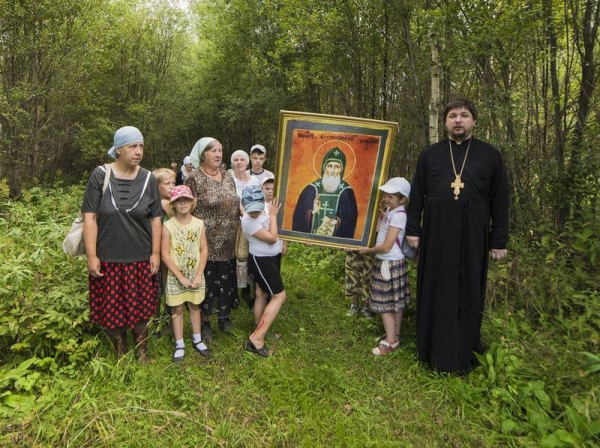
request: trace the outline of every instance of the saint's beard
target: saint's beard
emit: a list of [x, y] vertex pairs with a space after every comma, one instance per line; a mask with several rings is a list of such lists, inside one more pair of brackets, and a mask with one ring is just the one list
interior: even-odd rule
[[341, 177], [339, 176], [335, 176], [333, 175], [329, 176], [325, 174], [322, 179], [322, 182], [323, 190], [328, 193], [332, 193], [336, 191], [338, 188], [341, 182]]

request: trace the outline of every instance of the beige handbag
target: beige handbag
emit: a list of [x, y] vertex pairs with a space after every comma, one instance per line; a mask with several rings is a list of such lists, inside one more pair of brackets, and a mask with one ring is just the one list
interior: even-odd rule
[[[63, 252], [68, 255], [74, 257], [80, 256], [85, 254], [85, 247], [83, 235], [83, 224], [84, 220], [83, 215], [80, 211], [78, 215], [74, 220], [69, 231], [62, 244]], [[111, 164], [104, 164], [105, 176], [102, 191], [104, 193], [108, 185], [111, 172]]]
[[235, 253], [236, 259], [241, 262], [245, 262], [248, 258], [249, 252], [249, 243], [242, 230], [241, 222], [238, 222], [237, 230], [236, 230]]

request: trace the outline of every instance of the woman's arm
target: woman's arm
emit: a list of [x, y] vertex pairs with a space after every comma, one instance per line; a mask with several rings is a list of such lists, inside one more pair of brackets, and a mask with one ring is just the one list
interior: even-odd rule
[[151, 219], [152, 239], [152, 253], [150, 259], [151, 272], [154, 276], [160, 268], [160, 254], [161, 244], [162, 224], [162, 220], [160, 216]]
[[97, 255], [97, 236], [98, 234], [97, 217], [96, 213], [87, 212], [83, 214], [84, 218], [83, 227], [83, 234], [89, 274], [95, 277], [102, 277], [103, 273], [101, 272], [100, 261]]

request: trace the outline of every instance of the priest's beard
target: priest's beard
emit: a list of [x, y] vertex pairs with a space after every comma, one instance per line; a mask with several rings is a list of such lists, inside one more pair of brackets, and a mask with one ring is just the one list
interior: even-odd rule
[[336, 191], [338, 188], [341, 182], [341, 177], [339, 176], [332, 176], [334, 175], [329, 176], [325, 174], [322, 179], [322, 182], [323, 190], [328, 193], [332, 193]]

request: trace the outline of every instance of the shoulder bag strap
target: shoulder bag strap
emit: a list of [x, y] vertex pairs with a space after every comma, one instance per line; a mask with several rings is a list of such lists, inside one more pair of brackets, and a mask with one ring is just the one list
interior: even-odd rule
[[106, 190], [108, 186], [110, 180], [111, 170], [111, 165], [109, 164], [105, 164], [104, 167], [105, 172], [105, 176], [103, 184], [102, 192], [104, 193]]
[[[402, 251], [402, 245], [400, 240], [399, 237], [396, 237], [396, 243]], [[398, 211], [393, 214], [401, 213], [405, 213], [406, 215], [406, 211], [404, 210], [398, 210]]]

